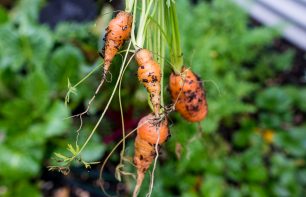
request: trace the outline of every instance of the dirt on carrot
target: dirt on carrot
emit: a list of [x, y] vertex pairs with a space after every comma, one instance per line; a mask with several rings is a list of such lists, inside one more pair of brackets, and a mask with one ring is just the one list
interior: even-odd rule
[[198, 122], [202, 120], [206, 117], [208, 109], [207, 104], [205, 93], [204, 89], [202, 85], [201, 79], [189, 69], [185, 69], [187, 68], [183, 66], [180, 74], [171, 73], [169, 81], [169, 88], [173, 104], [175, 102], [175, 108], [182, 116], [182, 117], [191, 122]]
[[102, 52], [99, 52], [100, 56], [104, 58], [104, 66], [103, 71], [102, 78], [92, 97], [89, 101], [86, 110], [79, 114], [78, 114], [71, 117], [76, 117], [76, 116], [80, 117], [81, 123], [81, 125], [78, 131], [81, 129], [82, 125], [82, 116], [88, 112], [91, 104], [94, 100], [99, 91], [103, 84], [106, 79], [106, 74], [108, 73], [112, 61], [115, 56], [126, 40], [128, 40], [130, 37], [132, 27], [133, 17], [131, 13], [123, 11], [120, 11], [116, 16], [116, 17], [111, 20], [108, 27], [106, 29], [106, 33], [104, 38], [103, 39], [105, 42], [103, 49], [102, 47]]
[[123, 11], [120, 11], [116, 16], [116, 17], [111, 20], [107, 28], [106, 29], [106, 33], [104, 38], [105, 44], [102, 50], [101, 56], [104, 58], [104, 75], [106, 74], [109, 69], [110, 66], [113, 59], [124, 43], [124, 42], [130, 38], [131, 31], [132, 27], [133, 17], [131, 13]]
[[153, 114], [149, 114], [141, 119], [138, 124], [137, 135], [135, 142], [135, 146], [134, 163], [137, 169], [137, 182], [134, 190], [133, 197], [137, 196], [144, 178], [146, 171], [148, 170], [156, 155], [156, 151], [155, 147], [157, 144], [158, 148], [162, 144], [167, 140], [169, 136], [169, 132], [168, 123], [167, 119], [159, 120], [157, 121]]
[[161, 72], [160, 65], [153, 59], [153, 55], [152, 54], [149, 50], [145, 49], [141, 49], [136, 52], [135, 57], [136, 60], [139, 67], [138, 68], [138, 78], [140, 82], [144, 85], [150, 95], [150, 99], [154, 109], [153, 108], [155, 116], [158, 116], [160, 111], [161, 93]]

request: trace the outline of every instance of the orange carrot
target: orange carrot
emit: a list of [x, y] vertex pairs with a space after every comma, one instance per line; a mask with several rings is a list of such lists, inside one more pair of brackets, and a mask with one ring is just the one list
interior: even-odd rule
[[128, 40], [130, 37], [132, 27], [133, 17], [130, 12], [120, 11], [116, 16], [116, 17], [111, 20], [108, 27], [106, 29], [106, 33], [104, 38], [105, 44], [100, 55], [104, 58], [104, 74], [106, 74], [109, 69], [111, 63], [113, 59], [126, 40]]
[[138, 68], [138, 78], [140, 82], [142, 82], [145, 87], [150, 95], [150, 99], [154, 109], [155, 116], [158, 116], [160, 110], [161, 92], [161, 72], [160, 65], [153, 59], [153, 55], [152, 54], [149, 50], [145, 49], [141, 49], [136, 52], [135, 57], [136, 60], [139, 67]]
[[103, 76], [98, 86], [95, 91], [95, 93], [91, 99], [89, 101], [86, 110], [83, 112], [73, 116], [79, 116], [81, 121], [81, 125], [79, 129], [82, 127], [82, 116], [88, 112], [91, 104], [94, 100], [99, 91], [103, 84], [106, 79], [106, 75], [109, 70], [112, 61], [115, 56], [120, 48], [121, 48], [125, 41], [129, 39], [132, 27], [133, 17], [129, 12], [121, 11], [116, 15], [116, 17], [111, 20], [108, 27], [106, 29], [106, 33], [104, 38], [103, 39], [105, 42], [104, 46], [101, 53], [99, 52], [100, 56], [104, 58], [104, 63]]
[[133, 196], [136, 197], [139, 191], [144, 178], [146, 172], [150, 166], [153, 161], [156, 154], [156, 150], [155, 148], [156, 144], [161, 145], [167, 140], [169, 136], [169, 132], [168, 123], [167, 119], [163, 119], [162, 121], [156, 121], [155, 116], [150, 114], [141, 119], [138, 124], [137, 135], [135, 142], [135, 146], [134, 163], [137, 169], [137, 182], [134, 191]]
[[169, 81], [169, 88], [172, 100], [175, 104], [175, 108], [182, 116], [182, 117], [191, 122], [198, 122], [202, 120], [206, 117], [207, 113], [207, 104], [204, 90], [200, 78], [196, 75], [189, 69], [183, 68], [180, 74], [171, 73]]

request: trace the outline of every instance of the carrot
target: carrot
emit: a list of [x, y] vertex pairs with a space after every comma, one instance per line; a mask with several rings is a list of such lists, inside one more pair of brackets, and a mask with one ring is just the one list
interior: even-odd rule
[[105, 79], [106, 79], [106, 75], [109, 70], [112, 61], [115, 56], [126, 40], [128, 40], [130, 36], [132, 27], [133, 17], [129, 12], [121, 11], [116, 15], [116, 17], [111, 20], [108, 27], [106, 29], [106, 33], [104, 38], [102, 39], [106, 42], [105, 43], [104, 47], [102, 48], [102, 52], [99, 52], [100, 56], [104, 58], [104, 63], [103, 76], [98, 86], [95, 91], [95, 93], [91, 99], [89, 101], [87, 107], [85, 111], [79, 114], [73, 116], [73, 117], [78, 116], [79, 116], [81, 121], [81, 125], [79, 129], [81, 129], [82, 125], [82, 116], [87, 113], [91, 104], [94, 100], [99, 91], [103, 84]]
[[111, 20], [107, 28], [106, 29], [106, 33], [104, 38], [105, 44], [100, 54], [104, 59], [104, 75], [106, 74], [109, 69], [110, 66], [113, 59], [126, 40], [128, 40], [130, 37], [132, 27], [133, 17], [130, 12], [120, 11], [116, 16], [116, 17]]
[[155, 148], [156, 144], [161, 145], [167, 140], [169, 136], [169, 132], [168, 123], [167, 119], [163, 119], [162, 121], [156, 121], [154, 114], [149, 114], [141, 119], [138, 124], [137, 135], [135, 141], [135, 146], [134, 163], [137, 169], [137, 182], [134, 190], [133, 197], [137, 196], [144, 178], [146, 172], [150, 166], [153, 161], [156, 154], [156, 150]]
[[135, 57], [136, 60], [139, 67], [138, 68], [138, 78], [140, 82], [144, 85], [150, 95], [150, 99], [153, 106], [153, 109], [155, 116], [158, 116], [160, 110], [161, 92], [161, 72], [160, 65], [153, 59], [153, 55], [152, 54], [149, 50], [145, 49], [141, 49], [136, 52]]
[[174, 72], [170, 75], [169, 84], [169, 88], [172, 100], [175, 104], [175, 108], [182, 116], [182, 117], [191, 122], [198, 122], [202, 120], [206, 117], [207, 113], [207, 104], [204, 90], [200, 78], [196, 75], [189, 69], [182, 67], [181, 74], [175, 74]]

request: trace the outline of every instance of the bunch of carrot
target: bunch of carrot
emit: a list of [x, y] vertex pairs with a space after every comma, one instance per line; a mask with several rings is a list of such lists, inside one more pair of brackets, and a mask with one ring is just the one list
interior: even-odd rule
[[[127, 0], [129, 7], [126, 11], [120, 11], [110, 22], [106, 29], [106, 33], [104, 39], [105, 43], [103, 48], [99, 53], [104, 60], [103, 79], [110, 68], [112, 61], [125, 42], [130, 39], [134, 46], [134, 51], [135, 59], [138, 65], [137, 75], [139, 80], [147, 90], [153, 113], [146, 115], [139, 121], [137, 129], [137, 135], [135, 141], [134, 163], [137, 170], [137, 181], [133, 196], [137, 196], [146, 172], [156, 156], [160, 147], [169, 137], [169, 132], [167, 116], [169, 112], [162, 107], [164, 105], [163, 96], [163, 77], [165, 49], [165, 42], [170, 48], [170, 55], [172, 70], [169, 80], [169, 88], [173, 105], [176, 111], [180, 113], [183, 118], [191, 122], [198, 122], [203, 120], [207, 114], [207, 104], [204, 90], [201, 79], [189, 68], [184, 65], [179, 36], [177, 16], [174, 2], [170, 1], [170, 5], [163, 0], [146, 0], [141, 2], [142, 8], [140, 15], [139, 21], [135, 19], [137, 8], [137, 0]], [[134, 33], [136, 21], [138, 24], [137, 38]], [[153, 36], [149, 33], [156, 32]]]
[[[146, 172], [149, 168], [157, 153], [155, 147], [158, 147], [168, 139], [169, 133], [168, 122], [166, 112], [162, 110], [161, 103], [163, 99], [161, 95], [162, 89], [162, 76], [163, 66], [161, 67], [160, 63], [154, 59], [152, 51], [143, 47], [147, 32], [150, 27], [145, 27], [149, 20], [148, 14], [153, 3], [147, 4], [147, 10], [142, 10], [136, 42], [134, 39], [135, 59], [138, 65], [138, 79], [144, 86], [148, 93], [152, 107], [153, 113], [145, 116], [140, 120], [137, 129], [137, 135], [135, 141], [134, 163], [137, 170], [137, 181], [133, 196], [137, 196]], [[171, 60], [172, 72], [169, 78], [169, 88], [173, 104], [175, 108], [181, 115], [185, 119], [191, 122], [198, 122], [203, 120], [207, 114], [207, 104], [204, 89], [200, 77], [193, 73], [190, 68], [184, 66], [179, 37], [176, 12], [174, 2], [168, 8], [162, 0], [158, 5], [162, 5], [163, 13], [168, 16], [167, 23], [172, 29], [167, 29], [167, 24], [163, 23], [158, 26], [165, 29], [157, 29], [159, 38], [164, 39], [161, 33], [163, 31], [168, 33], [171, 40], [170, 48], [171, 54]], [[123, 45], [125, 41], [129, 39], [133, 33], [135, 22], [131, 13], [127, 12], [121, 11], [116, 16], [109, 24], [106, 30], [105, 40], [105, 44], [101, 54], [104, 59], [104, 74], [108, 71], [114, 57]], [[157, 51], [155, 47], [154, 53], [161, 52], [160, 56], [165, 56], [164, 50]], [[151, 45], [147, 44], [149, 49]], [[150, 16], [154, 17], [154, 13]], [[159, 57], [159, 61], [163, 63]], [[161, 23], [161, 20], [156, 21]]]

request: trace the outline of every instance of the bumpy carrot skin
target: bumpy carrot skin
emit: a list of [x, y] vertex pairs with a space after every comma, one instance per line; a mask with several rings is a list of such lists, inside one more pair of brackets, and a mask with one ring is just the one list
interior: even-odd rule
[[104, 38], [105, 44], [102, 50], [101, 56], [104, 58], [104, 74], [108, 71], [112, 61], [115, 56], [126, 40], [128, 40], [130, 37], [132, 27], [133, 17], [131, 13], [123, 11], [120, 11], [116, 16], [116, 17], [111, 20], [107, 28], [106, 29], [106, 33]]
[[137, 182], [135, 187], [133, 196], [137, 196], [146, 172], [150, 166], [154, 159], [156, 155], [156, 151], [155, 147], [158, 140], [158, 146], [162, 144], [167, 140], [169, 136], [169, 132], [168, 123], [167, 119], [163, 119], [162, 121], [156, 121], [154, 114], [149, 114], [141, 119], [138, 124], [137, 135], [135, 142], [135, 146], [134, 163], [137, 169]]
[[150, 95], [150, 99], [154, 109], [155, 116], [159, 116], [160, 107], [161, 95], [161, 72], [160, 65], [153, 59], [153, 55], [152, 54], [149, 50], [145, 49], [141, 49], [136, 52], [135, 57], [136, 60], [139, 67], [138, 68], [138, 77], [139, 81], [143, 84], [149, 93]]
[[[138, 136], [142, 139], [151, 144], [156, 144], [157, 139], [159, 134], [159, 144], [162, 144], [167, 140], [169, 132], [168, 131], [168, 122], [165, 118], [164, 120], [159, 122], [159, 121], [155, 119], [155, 118], [151, 113], [140, 120], [138, 124], [139, 126], [139, 128], [137, 130], [137, 136]], [[149, 122], [145, 123], [145, 122], [149, 120]]]
[[177, 74], [173, 73], [170, 75], [169, 84], [169, 88], [172, 100], [175, 104], [175, 108], [182, 116], [182, 117], [191, 122], [198, 122], [202, 120], [206, 117], [208, 109], [204, 89], [202, 85], [201, 79], [196, 75], [189, 69], [186, 69], [186, 67], [182, 67], [181, 74]]

